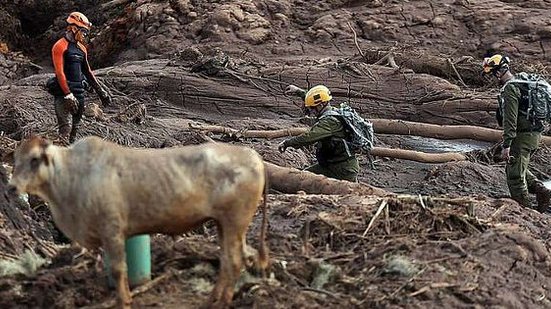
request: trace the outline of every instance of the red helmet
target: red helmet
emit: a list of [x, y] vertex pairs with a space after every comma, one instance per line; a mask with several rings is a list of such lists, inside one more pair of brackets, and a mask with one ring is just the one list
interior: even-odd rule
[[83, 28], [87, 30], [90, 30], [92, 23], [90, 23], [87, 17], [83, 14], [79, 12], [74, 12], [70, 13], [66, 21], [69, 25], [74, 25], [80, 28]]

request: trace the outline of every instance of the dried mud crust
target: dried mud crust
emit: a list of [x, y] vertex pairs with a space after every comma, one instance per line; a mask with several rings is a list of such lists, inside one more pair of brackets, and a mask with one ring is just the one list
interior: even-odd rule
[[153, 58], [178, 51], [189, 45], [232, 46], [237, 50], [249, 51], [267, 56], [286, 57], [290, 55], [337, 55], [356, 50], [351, 26], [356, 32], [359, 45], [373, 47], [392, 46], [397, 42], [434, 55], [454, 56], [473, 55], [480, 57], [489, 49], [504, 51], [517, 58], [549, 64], [551, 45], [551, 29], [546, 12], [548, 4], [543, 0], [519, 1], [479, 0], [469, 1], [447, 0], [436, 3], [419, 0], [406, 2], [398, 1], [318, 1], [314, 4], [296, 0], [230, 1], [225, 2], [176, 0], [168, 1], [70, 1], [49, 0], [45, 1], [20, 1], [16, 4], [7, 4], [0, 12], [0, 18], [7, 26], [0, 31], [0, 41], [7, 43], [10, 48], [21, 49], [37, 58], [46, 59], [49, 53], [49, 45], [63, 32], [65, 15], [76, 9], [87, 14], [94, 23], [92, 45], [94, 65]]
[[[0, 31], [0, 155], [13, 150], [13, 142], [36, 132], [55, 138], [56, 128], [51, 96], [42, 88], [49, 74], [30, 75], [40, 71], [29, 59], [49, 68], [51, 43], [62, 34], [66, 14], [75, 9], [85, 12], [95, 24], [91, 52], [94, 68], [117, 64], [96, 73], [114, 92], [115, 104], [85, 118], [79, 136], [98, 135], [125, 145], [157, 148], [200, 143], [210, 139], [251, 146], [269, 162], [301, 169], [314, 162], [313, 148], [277, 152], [278, 140], [245, 139], [238, 137], [207, 136], [188, 128], [195, 122], [223, 125], [238, 129], [278, 129], [300, 125], [300, 100], [281, 94], [288, 82], [304, 87], [318, 82], [329, 85], [336, 101], [350, 100], [367, 117], [395, 118], [441, 124], [469, 124], [494, 127], [495, 94], [487, 89], [470, 89], [486, 82], [478, 76], [479, 60], [489, 48], [511, 54], [516, 67], [547, 74], [551, 33], [545, 1], [378, 1], [227, 1], [222, 4], [212, 1], [39, 1], [25, 0], [0, 8], [0, 20], [6, 25]], [[549, 280], [550, 218], [505, 200], [492, 200], [507, 194], [503, 166], [495, 162], [459, 162], [435, 165], [377, 158], [374, 171], [363, 156], [360, 180], [398, 193], [459, 196], [475, 196], [474, 218], [467, 215], [469, 201], [448, 205], [428, 198], [425, 211], [417, 201], [390, 201], [366, 232], [382, 200], [354, 196], [270, 195], [270, 240], [273, 280], [261, 283], [245, 275], [239, 283], [234, 301], [235, 308], [263, 307], [287, 308], [390, 307], [432, 308], [478, 306], [548, 308]], [[17, 197], [0, 193], [0, 252], [12, 259], [29, 247], [54, 261], [31, 278], [16, 276], [0, 278], [0, 308], [40, 307], [71, 308], [110, 302], [116, 293], [107, 289], [96, 253], [73, 259], [79, 251], [53, 245], [62, 240], [43, 204], [31, 197], [30, 207]], [[179, 238], [153, 236], [153, 276], [164, 279], [134, 299], [136, 307], [195, 308], [207, 300], [218, 271], [216, 236], [212, 225]], [[532, 164], [544, 180], [551, 172], [549, 149], [543, 148], [536, 153]], [[403, 137], [381, 139], [383, 146], [416, 149], [422, 145]], [[374, 64], [391, 51], [400, 69]], [[249, 243], [257, 246], [258, 216], [248, 234]], [[228, 53], [230, 61], [212, 61], [209, 51]], [[350, 26], [356, 31], [364, 56], [359, 55]], [[89, 103], [100, 104], [95, 94], [87, 94]]]
[[[549, 218], [534, 211], [523, 210], [508, 200], [474, 199], [476, 217], [468, 217], [466, 207], [429, 200], [425, 201], [426, 210], [415, 200], [388, 200], [388, 212], [384, 211], [364, 233], [382, 200], [350, 196], [296, 195], [270, 195], [270, 223], [269, 242], [272, 260], [272, 279], [265, 281], [243, 273], [234, 301], [235, 308], [247, 308], [251, 306], [283, 308], [295, 307], [312, 308], [340, 306], [357, 307], [390, 306], [421, 308], [468, 306], [491, 306], [544, 308], [551, 304], [544, 296], [550, 293], [548, 283], [551, 278], [548, 233]], [[153, 236], [153, 276], [167, 278], [133, 299], [136, 306], [160, 306], [166, 308], [196, 307], [207, 301], [218, 271], [216, 236], [214, 225], [208, 224], [205, 228], [175, 239], [164, 236]], [[64, 249], [46, 269], [42, 269], [34, 278], [0, 278], [0, 304], [4, 309], [19, 306], [35, 307], [68, 308], [100, 304], [111, 301], [115, 293], [107, 289], [101, 265], [92, 254], [73, 260], [76, 249]], [[249, 243], [256, 247], [260, 219], [258, 215], [248, 234]], [[518, 219], [509, 223], [511, 217]], [[542, 222], [538, 227], [533, 222]]]

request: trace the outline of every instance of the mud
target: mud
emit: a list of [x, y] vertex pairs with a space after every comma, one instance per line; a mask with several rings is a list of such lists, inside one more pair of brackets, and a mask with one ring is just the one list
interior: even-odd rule
[[[330, 86], [335, 102], [349, 101], [365, 118], [388, 118], [439, 124], [466, 124], [495, 128], [495, 83], [478, 75], [481, 56], [494, 49], [512, 56], [514, 69], [535, 71], [549, 76], [551, 40], [547, 1], [339, 1], [218, 1], [46, 1], [3, 2], [0, 12], [0, 84], [0, 155], [7, 155], [20, 140], [35, 132], [56, 139], [53, 99], [42, 87], [52, 71], [49, 55], [51, 45], [63, 32], [63, 18], [71, 10], [82, 10], [94, 23], [90, 56], [97, 75], [114, 95], [114, 105], [102, 108], [96, 94], [86, 93], [89, 105], [78, 136], [96, 135], [128, 146], [157, 148], [200, 143], [212, 140], [251, 146], [269, 163], [302, 169], [315, 162], [313, 148], [292, 149], [282, 154], [277, 151], [278, 140], [201, 133], [189, 127], [194, 124], [214, 124], [239, 129], [280, 129], [307, 125], [298, 99], [282, 94], [289, 82], [305, 88], [320, 83]], [[467, 152], [468, 161], [432, 164], [377, 157], [372, 164], [362, 155], [359, 181], [409, 197], [387, 199], [349, 195], [280, 194], [273, 189], [269, 197], [270, 226], [268, 240], [273, 264], [267, 280], [245, 272], [236, 288], [234, 307], [315, 308], [357, 307], [420, 308], [465, 307], [548, 308], [551, 277], [549, 215], [523, 208], [508, 198], [503, 162], [495, 159], [495, 145], [473, 141], [446, 141], [408, 136], [377, 135], [378, 146], [433, 152]], [[0, 259], [13, 262], [29, 249], [50, 261], [33, 275], [13, 275], [0, 278], [0, 308], [71, 308], [111, 304], [116, 293], [108, 288], [99, 252], [80, 253], [55, 227], [45, 203], [32, 196], [27, 201], [5, 190], [10, 167], [0, 166]], [[216, 232], [210, 223], [203, 228], [174, 238], [158, 235], [152, 237], [153, 277], [163, 279], [134, 298], [135, 307], [196, 308], [207, 301], [218, 272]], [[539, 179], [550, 180], [550, 148], [542, 147], [534, 155], [531, 165]], [[256, 217], [248, 234], [248, 242], [256, 248], [260, 217]], [[398, 68], [380, 58], [391, 54]], [[377, 209], [383, 205], [383, 212], [374, 219]]]

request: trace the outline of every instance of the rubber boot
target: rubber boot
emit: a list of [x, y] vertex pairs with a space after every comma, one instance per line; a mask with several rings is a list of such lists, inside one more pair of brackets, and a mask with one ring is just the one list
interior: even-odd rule
[[531, 203], [530, 200], [529, 196], [525, 195], [527, 196], [522, 195], [524, 196], [512, 197], [511, 198], [516, 201], [522, 206], [528, 208], [533, 208]]
[[536, 199], [538, 206], [537, 205], [537, 210], [542, 213], [547, 211], [551, 205], [551, 190], [550, 190], [541, 182], [538, 181], [529, 187], [529, 191], [530, 193], [534, 193], [536, 195]]

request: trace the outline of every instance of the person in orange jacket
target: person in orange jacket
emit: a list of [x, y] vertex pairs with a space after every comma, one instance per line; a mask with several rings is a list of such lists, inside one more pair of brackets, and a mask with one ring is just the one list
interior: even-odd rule
[[[68, 25], [65, 35], [56, 42], [52, 48], [52, 58], [58, 85], [61, 91], [56, 95], [54, 100], [55, 108], [59, 129], [60, 138], [67, 140], [71, 143], [75, 140], [76, 135], [84, 110], [84, 92], [91, 87], [95, 90], [104, 106], [111, 105], [112, 99], [107, 91], [101, 87], [93, 73], [88, 61], [87, 46], [89, 39], [90, 30], [92, 25], [84, 14], [77, 12], [71, 12], [66, 21]], [[69, 115], [72, 115], [72, 127], [69, 123]]]

